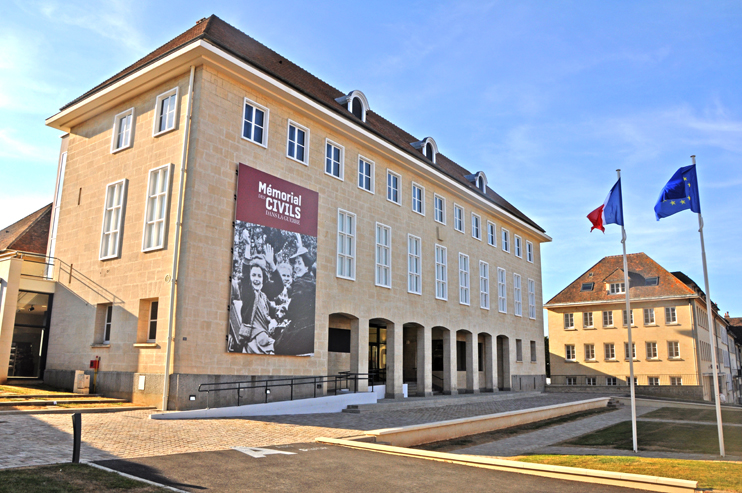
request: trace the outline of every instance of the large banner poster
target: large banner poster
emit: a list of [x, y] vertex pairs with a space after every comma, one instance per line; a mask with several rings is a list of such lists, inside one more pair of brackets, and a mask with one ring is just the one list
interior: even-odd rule
[[234, 247], [229, 330], [227, 352], [255, 354], [309, 356], [314, 352], [318, 204], [318, 193], [240, 163], [239, 168], [234, 238]]

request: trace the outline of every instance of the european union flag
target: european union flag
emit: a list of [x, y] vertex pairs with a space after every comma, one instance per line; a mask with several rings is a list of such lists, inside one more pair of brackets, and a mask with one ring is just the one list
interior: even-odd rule
[[674, 214], [683, 210], [689, 209], [693, 212], [700, 213], [700, 202], [697, 181], [695, 164], [679, 169], [665, 185], [654, 208], [657, 220]]

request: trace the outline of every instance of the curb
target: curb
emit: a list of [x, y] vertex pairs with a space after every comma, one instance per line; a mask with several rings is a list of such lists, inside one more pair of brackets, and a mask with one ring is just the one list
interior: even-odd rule
[[15, 415], [38, 414], [58, 414], [81, 413], [104, 413], [121, 412], [158, 409], [153, 406], [133, 406], [131, 407], [105, 408], [74, 408], [52, 409], [22, 410], [0, 411], [0, 416]]
[[527, 463], [477, 456], [425, 451], [392, 446], [338, 439], [318, 437], [315, 442], [395, 455], [431, 460], [482, 468], [588, 483], [595, 483], [660, 492], [684, 492], [688, 493], [697, 491], [698, 482], [694, 481], [624, 473], [539, 464]]
[[87, 462], [85, 464], [104, 471], [117, 474], [126, 478], [141, 482], [179, 493], [189, 493], [189, 492], [159, 483], [145, 479], [125, 473], [96, 464], [92, 462]]

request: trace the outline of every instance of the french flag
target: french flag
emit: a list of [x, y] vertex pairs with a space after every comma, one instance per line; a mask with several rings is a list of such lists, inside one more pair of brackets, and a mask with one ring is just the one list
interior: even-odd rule
[[620, 177], [612, 188], [602, 205], [590, 213], [587, 217], [592, 223], [591, 233], [595, 229], [599, 229], [605, 233], [605, 224], [613, 224], [624, 225], [623, 214], [621, 184]]

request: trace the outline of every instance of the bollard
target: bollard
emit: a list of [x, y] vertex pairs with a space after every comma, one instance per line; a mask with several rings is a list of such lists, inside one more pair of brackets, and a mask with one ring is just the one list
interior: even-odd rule
[[72, 463], [79, 463], [80, 459], [81, 437], [81, 413], [75, 413], [72, 415], [73, 429], [73, 454]]

